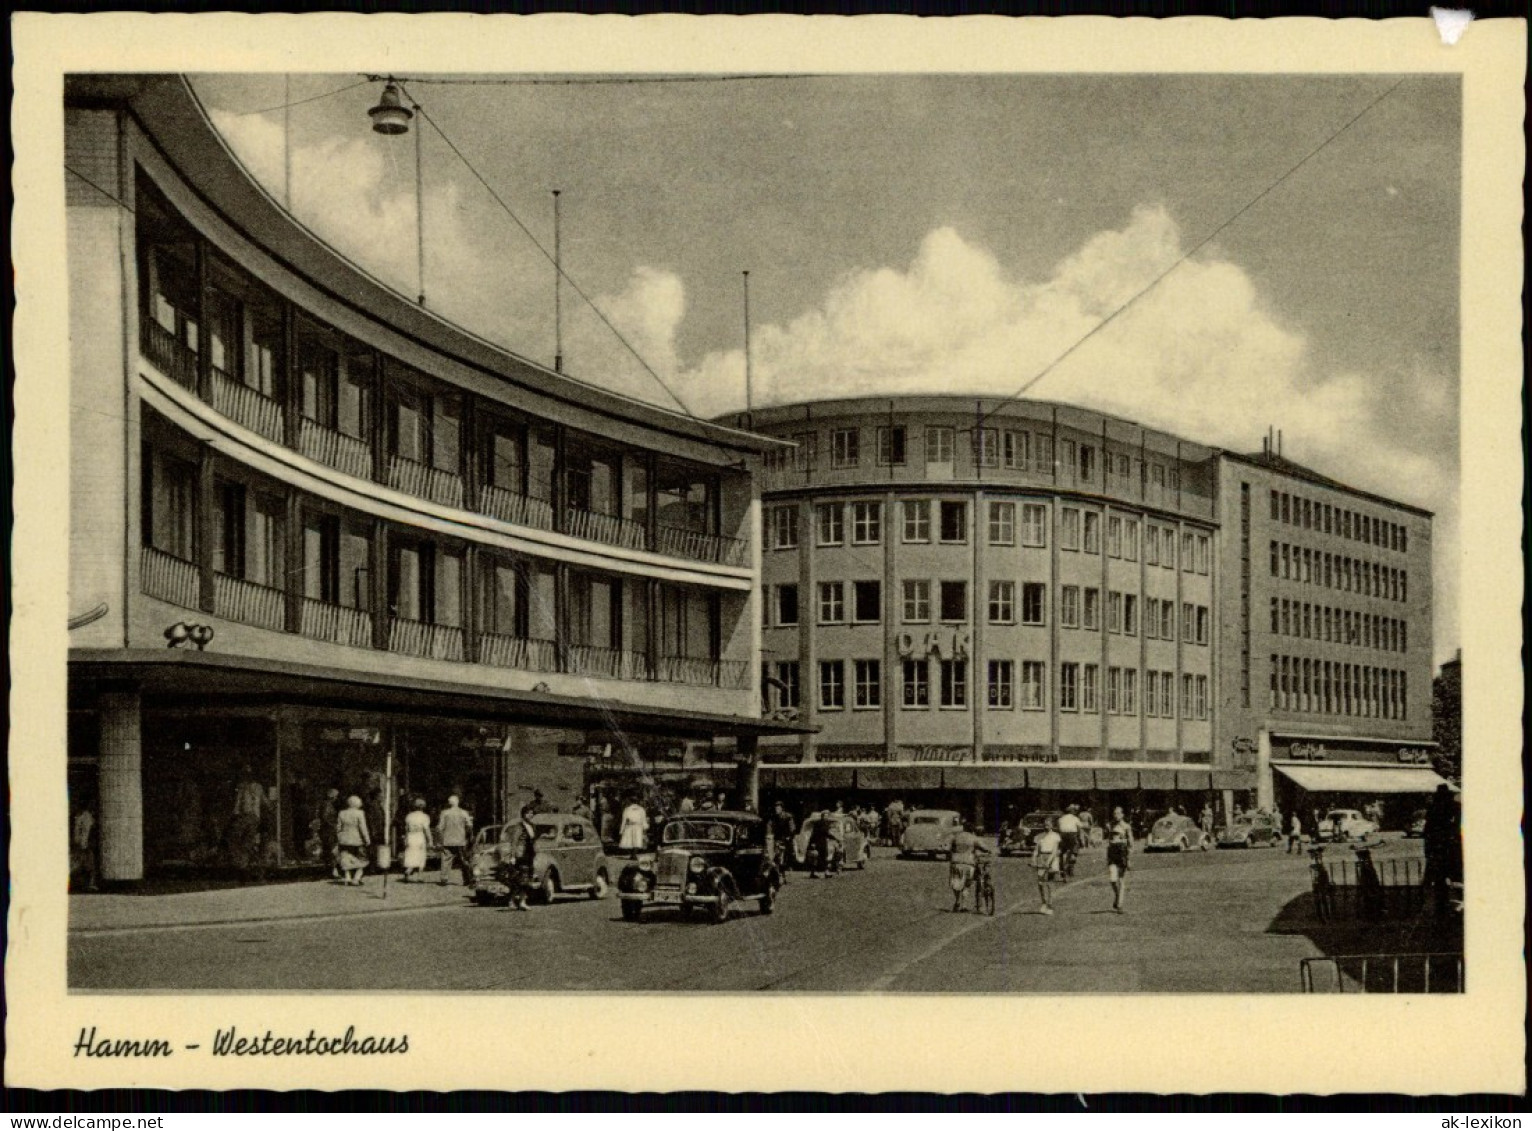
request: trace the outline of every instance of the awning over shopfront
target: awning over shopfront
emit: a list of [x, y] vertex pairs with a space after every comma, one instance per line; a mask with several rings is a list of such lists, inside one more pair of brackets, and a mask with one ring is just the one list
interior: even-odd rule
[[763, 767], [760, 772], [761, 787], [773, 786], [780, 789], [839, 789], [848, 790], [853, 788], [855, 769], [844, 767], [810, 765], [798, 767]]
[[889, 766], [858, 767], [855, 773], [858, 789], [881, 790], [936, 790], [942, 787], [942, 769], [936, 766], [920, 766], [901, 765]]
[[1189, 770], [1179, 768], [1176, 772], [1177, 789], [1184, 791], [1205, 791], [1211, 788], [1210, 771], [1203, 769]]
[[1079, 767], [1045, 766], [1047, 767], [1028, 767], [1027, 772], [1027, 785], [1034, 789], [1081, 791], [1087, 791], [1093, 788], [1094, 780], [1092, 769]]
[[1106, 791], [1122, 791], [1133, 790], [1138, 787], [1139, 776], [1136, 769], [1113, 769], [1098, 769], [1094, 771], [1096, 789]]
[[1450, 784], [1433, 770], [1423, 767], [1295, 765], [1274, 763], [1273, 768], [1307, 792], [1329, 792], [1374, 794], [1433, 793], [1440, 784]]
[[1029, 771], [1024, 766], [988, 764], [946, 767], [943, 771], [943, 785], [949, 789], [969, 789], [986, 790], [1019, 789], [1026, 787]]
[[1215, 789], [1246, 790], [1256, 789], [1256, 776], [1254, 770], [1211, 770], [1211, 787]]
[[1176, 770], [1169, 768], [1144, 768], [1139, 771], [1141, 788], [1148, 790], [1174, 791], [1177, 787]]

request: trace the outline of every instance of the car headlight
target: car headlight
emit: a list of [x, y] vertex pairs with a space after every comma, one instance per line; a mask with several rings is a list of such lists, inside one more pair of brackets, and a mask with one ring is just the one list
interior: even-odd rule
[[691, 882], [686, 885], [686, 890], [687, 894], [696, 895], [698, 890], [697, 884], [695, 882]]
[[647, 876], [640, 874], [635, 876], [632, 882], [633, 890], [638, 893], [644, 893], [648, 891], [650, 886], [650, 882]]
[[705, 861], [699, 857], [693, 857], [690, 861], [688, 868], [689, 872], [696, 874], [701, 874], [705, 869]]

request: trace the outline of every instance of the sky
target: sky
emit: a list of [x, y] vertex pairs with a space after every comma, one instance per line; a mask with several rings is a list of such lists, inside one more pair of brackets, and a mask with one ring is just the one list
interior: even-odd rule
[[[526, 76], [471, 76], [477, 84], [405, 82], [432, 122], [422, 130], [426, 298], [432, 310], [521, 355], [551, 365], [555, 349], [552, 189], [560, 190], [564, 372], [657, 403], [709, 416], [745, 407], [743, 278], [748, 269], [754, 403], [931, 390], [1010, 395], [1035, 378], [1026, 395], [1112, 411], [1202, 443], [1257, 452], [1269, 426], [1283, 430], [1284, 455], [1330, 476], [1434, 511], [1435, 661], [1458, 648], [1460, 86], [1455, 76], [1047, 75], [765, 76], [724, 82], [525, 82]], [[285, 199], [282, 103], [291, 102], [291, 211], [338, 250], [402, 293], [416, 295], [415, 138], [372, 134], [366, 114], [382, 88], [355, 75], [198, 75], [192, 82], [236, 154], [279, 200]], [[503, 209], [442, 138], [444, 134], [506, 205]]]

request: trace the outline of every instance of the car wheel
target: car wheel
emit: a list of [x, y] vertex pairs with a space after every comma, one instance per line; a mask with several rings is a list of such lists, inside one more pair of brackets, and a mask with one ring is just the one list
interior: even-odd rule
[[721, 924], [728, 919], [731, 909], [731, 902], [726, 891], [719, 889], [717, 900], [711, 907], [713, 923]]
[[558, 892], [558, 882], [556, 874], [551, 868], [545, 875], [539, 889], [539, 898], [541, 903], [549, 906], [553, 903]]
[[589, 893], [592, 899], [599, 900], [605, 898], [609, 891], [610, 884], [608, 874], [605, 869], [599, 869]]
[[1189, 846], [1187, 840], [1184, 836], [1180, 838], [1178, 851], [1185, 852]]
[[642, 906], [639, 902], [630, 900], [624, 900], [621, 904], [621, 911], [623, 919], [630, 922], [637, 922], [641, 918]]
[[760, 914], [768, 915], [773, 912], [779, 885], [769, 884], [759, 899]]

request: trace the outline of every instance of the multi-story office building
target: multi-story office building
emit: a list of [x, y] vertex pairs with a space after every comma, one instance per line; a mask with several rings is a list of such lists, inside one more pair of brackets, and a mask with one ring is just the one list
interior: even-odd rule
[[[796, 709], [817, 732], [763, 747], [774, 767], [762, 784], [824, 798], [850, 789], [960, 807], [1050, 805], [1070, 799], [1153, 809], [1174, 803], [1194, 813], [1207, 800], [1272, 803], [1272, 765], [1285, 783], [1293, 750], [1314, 741], [1413, 759], [1429, 733], [1430, 582], [1428, 513], [1349, 490], [1277, 457], [1239, 457], [1094, 411], [1047, 402], [913, 396], [816, 402], [768, 408], [730, 418], [798, 446], [769, 458], [763, 488], [763, 685], [771, 702]], [[1301, 784], [1316, 793], [1364, 784], [1330, 775]], [[1324, 576], [1332, 580], [1333, 612], [1317, 613]], [[1421, 785], [1412, 762], [1389, 785]]]
[[266, 846], [287, 862], [312, 858], [315, 804], [327, 789], [442, 799], [449, 790], [465, 794], [483, 822], [504, 817], [526, 790], [576, 791], [593, 765], [729, 778], [734, 757], [763, 733], [756, 682], [759, 517], [750, 464], [779, 443], [610, 394], [493, 347], [370, 279], [294, 221], [234, 161], [184, 79], [163, 77], [72, 77], [65, 90], [70, 327], [70, 786], [76, 802], [99, 804], [104, 878], [130, 881], [159, 866], [218, 861], [237, 782], [260, 784], [268, 797]]

